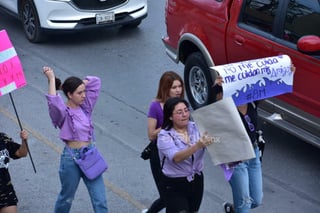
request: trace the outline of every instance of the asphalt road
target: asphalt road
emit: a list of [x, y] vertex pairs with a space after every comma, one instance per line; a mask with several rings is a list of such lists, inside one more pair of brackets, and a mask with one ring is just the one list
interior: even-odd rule
[[[147, 143], [146, 116], [149, 104], [155, 95], [158, 81], [163, 71], [174, 70], [182, 75], [183, 66], [174, 64], [166, 55], [160, 38], [165, 34], [163, 1], [149, 1], [149, 16], [142, 23], [138, 29], [129, 30], [119, 29], [103, 30], [67, 35], [52, 36], [48, 42], [41, 44], [31, 44], [24, 37], [21, 26], [17, 20], [0, 11], [0, 29], [6, 29], [21, 60], [28, 85], [12, 93], [23, 128], [27, 129], [30, 133], [29, 146], [36, 169], [35, 174], [29, 157], [11, 162], [10, 169], [19, 200], [19, 213], [43, 213], [52, 212], [55, 200], [60, 188], [58, 173], [59, 158], [63, 145], [57, 137], [58, 131], [53, 128], [48, 115], [46, 101], [44, 97], [47, 87], [47, 82], [41, 72], [42, 65], [51, 65], [62, 79], [71, 75], [82, 77], [86, 75], [97, 75], [103, 80], [102, 91], [94, 113], [94, 122], [97, 145], [109, 163], [109, 168], [104, 176], [110, 213], [137, 213], [152, 203], [158, 196], [151, 174], [149, 163], [139, 158], [139, 153]], [[263, 205], [252, 212], [281, 213], [319, 212], [320, 204], [319, 192], [320, 188], [320, 159], [319, 150], [277, 129], [264, 124], [265, 136], [268, 142], [263, 162], [264, 196]], [[231, 200], [231, 191], [224, 179], [221, 170], [211, 164], [210, 157], [206, 155], [205, 174], [205, 192], [200, 213], [222, 212], [221, 204], [226, 200]], [[19, 128], [9, 96], [0, 97], [0, 130], [8, 133], [18, 140]], [[80, 213], [93, 212], [85, 185], [81, 181], [71, 212]]]

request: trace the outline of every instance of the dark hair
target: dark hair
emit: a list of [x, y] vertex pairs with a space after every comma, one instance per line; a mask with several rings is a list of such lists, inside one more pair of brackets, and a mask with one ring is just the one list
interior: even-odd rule
[[61, 80], [58, 78], [56, 78], [56, 90], [62, 90], [67, 98], [68, 98], [68, 93], [72, 93], [71, 94], [82, 84], [83, 84], [83, 80], [77, 77], [73, 76], [71, 76], [66, 79], [62, 85], [61, 84]]
[[159, 81], [158, 91], [157, 94], [156, 99], [160, 100], [160, 102], [166, 102], [169, 97], [169, 93], [174, 81], [177, 80], [181, 83], [182, 89], [181, 98], [185, 97], [184, 96], [184, 84], [182, 79], [176, 72], [172, 71], [167, 71], [163, 73]]
[[173, 126], [173, 121], [169, 118], [173, 116], [172, 115], [176, 105], [180, 103], [184, 103], [185, 104], [187, 108], [189, 108], [189, 104], [185, 99], [177, 97], [173, 97], [175, 98], [170, 98], [165, 102], [163, 111], [164, 115], [164, 119], [163, 122], [162, 129], [168, 130], [172, 128]]

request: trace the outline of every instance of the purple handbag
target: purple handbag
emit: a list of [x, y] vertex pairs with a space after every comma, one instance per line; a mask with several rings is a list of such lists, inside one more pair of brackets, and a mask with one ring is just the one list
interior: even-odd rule
[[[76, 163], [88, 179], [92, 180], [98, 177], [99, 176], [108, 169], [108, 166], [106, 162], [103, 157], [95, 146], [91, 148], [86, 147], [82, 147], [80, 150], [80, 157], [81, 158], [77, 159], [72, 155]], [[71, 153], [70, 148], [69, 151]]]

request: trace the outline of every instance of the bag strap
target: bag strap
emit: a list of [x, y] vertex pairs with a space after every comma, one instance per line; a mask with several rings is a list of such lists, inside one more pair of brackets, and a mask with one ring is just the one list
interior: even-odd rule
[[[88, 146], [84, 146], [79, 149], [80, 157], [81, 158], [82, 158], [84, 153], [90, 149], [97, 149], [96, 148], [96, 147], [94, 143], [92, 143], [92, 147], [90, 148]], [[71, 149], [70, 147], [66, 145], [67, 146], [65, 146], [68, 151], [69, 152], [71, 157], [75, 160], [77, 160], [75, 156], [71, 150]], [[83, 149], [87, 149], [85, 148], [89, 149], [84, 152]]]
[[76, 160], [75, 156], [72, 152], [70, 147], [66, 145], [67, 146], [65, 146], [67, 150], [68, 150], [70, 155], [73, 159], [74, 160]]
[[166, 156], [164, 156], [162, 160], [161, 171], [162, 171], [164, 164]]
[[[162, 160], [161, 169], [162, 171], [163, 168], [166, 156], [164, 156]], [[192, 153], [192, 166], [194, 162], [194, 156]], [[174, 138], [169, 132], [169, 137], [170, 135], [173, 140], [174, 140]]]
[[[164, 156], [162, 160], [161, 167], [161, 171], [162, 171], [164, 164], [166, 156]], [[169, 133], [168, 133], [170, 137], [174, 140], [173, 136]]]
[[[84, 113], [87, 117], [89, 121], [91, 127], [92, 124], [93, 126], [92, 122], [92, 118], [90, 117], [88, 112], [86, 111], [80, 106], [80, 107]], [[93, 127], [92, 128], [92, 132], [91, 130], [92, 138], [92, 142], [96, 141], [95, 140], [95, 137]]]

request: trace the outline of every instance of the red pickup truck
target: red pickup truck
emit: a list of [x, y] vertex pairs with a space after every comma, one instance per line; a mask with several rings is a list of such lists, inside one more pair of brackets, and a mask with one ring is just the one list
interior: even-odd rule
[[263, 101], [259, 108], [261, 118], [320, 148], [320, 8], [320, 2], [315, 0], [200, 0], [167, 0], [165, 10], [165, 17], [167, 33], [163, 38], [167, 54], [177, 63], [184, 63], [184, 78], [187, 95], [191, 106], [195, 109], [215, 101], [215, 94], [211, 87], [216, 77], [216, 72], [211, 68], [218, 65], [285, 54], [290, 56], [296, 68], [294, 78], [293, 93], [283, 95]]

